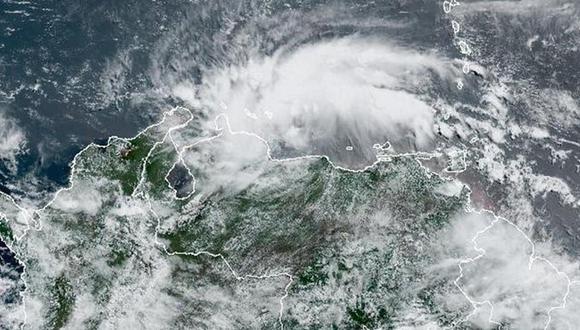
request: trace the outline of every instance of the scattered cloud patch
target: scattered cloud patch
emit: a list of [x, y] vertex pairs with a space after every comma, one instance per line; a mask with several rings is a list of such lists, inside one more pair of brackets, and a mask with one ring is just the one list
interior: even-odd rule
[[8, 170], [15, 172], [17, 165], [17, 156], [26, 151], [26, 136], [23, 130], [17, 125], [16, 121], [3, 114], [0, 114], [0, 162], [4, 163]]

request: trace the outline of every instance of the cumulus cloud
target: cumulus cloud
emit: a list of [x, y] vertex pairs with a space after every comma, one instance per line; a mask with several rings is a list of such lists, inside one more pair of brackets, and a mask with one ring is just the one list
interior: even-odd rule
[[[447, 246], [448, 255], [464, 257], [445, 258], [440, 267], [448, 267], [454, 263], [461, 264], [461, 272], [455, 267], [458, 275], [456, 283], [465, 295], [465, 301], [475, 307], [474, 313], [469, 316], [469, 322], [483, 329], [495, 328], [499, 323], [517, 329], [542, 329], [557, 315], [552, 313], [562, 307], [568, 289], [570, 273], [578, 273], [578, 265], [557, 254], [547, 245], [534, 244], [523, 232], [509, 222], [488, 214], [470, 214], [456, 219], [443, 244]], [[457, 298], [456, 294], [450, 293], [447, 298], [449, 305], [454, 305]], [[576, 324], [580, 319], [576, 315]]]
[[[478, 301], [490, 301], [493, 306], [493, 313], [489, 316], [492, 321], [511, 324], [515, 328], [528, 329], [543, 328], [548, 320], [548, 313], [551, 308], [561, 305], [568, 285], [566, 278], [560, 275], [545, 261], [540, 259], [530, 260], [532, 246], [521, 233], [504, 221], [500, 221], [489, 230], [478, 237], [476, 241], [478, 247], [486, 251], [484, 256], [476, 261], [464, 266], [464, 276], [459, 283], [470, 296]], [[477, 325], [484, 327], [490, 327], [490, 323]], [[535, 290], [535, 288], [551, 288], [548, 290]]]
[[559, 178], [550, 176], [542, 175], [530, 174], [528, 178], [530, 186], [530, 192], [534, 197], [539, 196], [546, 198], [549, 192], [553, 192], [557, 194], [565, 204], [577, 207], [579, 207], [580, 203], [573, 193], [572, 190], [567, 183], [563, 180]]
[[[566, 128], [569, 128], [575, 125], [580, 125], [580, 106], [577, 100], [572, 96], [570, 92], [563, 90], [547, 89], [540, 91], [540, 95], [546, 104], [542, 109], [535, 110], [538, 112], [538, 116], [542, 118], [542, 122], [551, 123], [555, 121], [560, 125]], [[546, 111], [546, 107], [550, 108], [550, 111]]]
[[464, 185], [463, 185], [457, 181], [445, 181], [445, 182], [441, 184], [435, 188], [435, 192], [447, 196], [459, 196], [463, 190], [464, 189]]
[[548, 329], [552, 330], [561, 329], [569, 330], [577, 328], [579, 319], [578, 314], [578, 310], [580, 310], [580, 282], [576, 282], [571, 285], [570, 290], [566, 304], [565, 308], [554, 310], [552, 314], [552, 321]]
[[209, 193], [221, 188], [227, 187], [228, 191], [239, 191], [257, 179], [267, 166], [268, 156], [266, 144], [255, 136], [244, 134], [233, 134], [229, 132], [227, 123], [220, 120], [221, 134], [210, 140], [187, 148], [184, 154], [184, 162], [192, 171], [196, 181], [195, 188], [198, 192]]
[[367, 163], [375, 159], [372, 145], [389, 140], [397, 151], [404, 151], [429, 148], [433, 138], [433, 111], [429, 105], [414, 93], [428, 82], [429, 73], [441, 76], [448, 75], [449, 64], [436, 56], [390, 45], [383, 40], [369, 40], [354, 37], [302, 45], [293, 50], [283, 49], [270, 56], [263, 57], [253, 56], [247, 63], [214, 70], [206, 73], [195, 99], [196, 91], [188, 85], [177, 85], [174, 89], [176, 96], [195, 106], [202, 106], [210, 112], [210, 119], [223, 112], [228, 115], [233, 129], [254, 132], [267, 139], [281, 155], [327, 154], [334, 160], [344, 164], [357, 166], [357, 162]]
[[23, 321], [24, 317], [24, 310], [22, 305], [18, 298], [19, 292], [22, 288], [22, 283], [18, 282], [19, 275], [12, 267], [9, 263], [5, 263], [4, 256], [3, 256], [7, 251], [1, 251], [5, 248], [0, 247], [0, 254], [2, 262], [0, 264], [0, 328], [5, 329], [12, 329], [19, 328]]
[[25, 151], [26, 143], [26, 136], [23, 130], [19, 127], [15, 121], [0, 113], [0, 161], [3, 162], [10, 171], [15, 171], [17, 164], [17, 156]]
[[83, 182], [76, 182], [72, 189], [61, 191], [58, 196], [51, 205], [53, 208], [72, 213], [82, 212], [94, 216], [101, 208], [103, 201], [103, 197], [101, 192], [95, 189], [95, 185], [102, 186], [106, 182], [90, 181], [91, 180]]
[[527, 0], [515, 1], [511, 0], [489, 1], [461, 2], [462, 6], [455, 6], [452, 11], [469, 12], [491, 11], [512, 14], [517, 14], [528, 13], [540, 9], [547, 10], [545, 9], [556, 11], [571, 8], [571, 3], [565, 4], [569, 1], [561, 0]]

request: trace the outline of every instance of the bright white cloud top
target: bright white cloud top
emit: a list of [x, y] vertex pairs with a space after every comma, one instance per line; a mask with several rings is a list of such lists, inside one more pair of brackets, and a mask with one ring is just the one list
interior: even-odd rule
[[429, 149], [433, 141], [433, 110], [426, 101], [414, 93], [419, 88], [429, 83], [430, 74], [450, 79], [450, 66], [441, 58], [433, 54], [422, 53], [392, 45], [377, 39], [346, 38], [303, 45], [295, 49], [282, 49], [267, 57], [253, 56], [245, 63], [217, 69], [205, 75], [201, 88], [197, 91], [185, 83], [177, 85], [173, 90], [176, 95], [193, 106], [201, 106], [209, 112], [209, 119], [220, 113], [227, 113], [233, 130], [253, 132], [267, 139], [279, 153], [286, 155], [325, 154], [340, 164], [354, 166], [366, 165], [374, 160], [373, 144], [388, 141], [400, 152]]

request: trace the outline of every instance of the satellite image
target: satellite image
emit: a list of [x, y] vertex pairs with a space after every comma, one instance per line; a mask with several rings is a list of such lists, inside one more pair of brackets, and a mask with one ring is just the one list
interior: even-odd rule
[[0, 0], [0, 329], [391, 329], [402, 330], [471, 329], [580, 330], [580, 0]]

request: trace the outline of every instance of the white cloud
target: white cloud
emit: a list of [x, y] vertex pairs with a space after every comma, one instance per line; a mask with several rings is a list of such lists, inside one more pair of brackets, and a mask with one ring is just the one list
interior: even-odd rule
[[148, 209], [146, 205], [140, 200], [136, 200], [130, 199], [125, 200], [118, 197], [115, 207], [109, 211], [110, 214], [119, 217], [129, 217], [142, 216], [146, 214]]
[[578, 207], [580, 204], [567, 183], [563, 180], [559, 178], [550, 176], [542, 175], [530, 174], [528, 178], [530, 186], [530, 192], [534, 197], [539, 196], [545, 198], [549, 192], [553, 192], [557, 194], [562, 200], [565, 204], [574, 206]]
[[435, 192], [446, 196], [459, 196], [463, 189], [464, 189], [464, 185], [455, 180], [453, 181], [446, 181], [442, 183], [435, 188]]
[[578, 312], [580, 309], [580, 283], [576, 282], [571, 286], [570, 291], [565, 308], [554, 310], [552, 314], [552, 321], [548, 329], [553, 330], [561, 329], [568, 330], [577, 329], [579, 320]]
[[568, 91], [549, 89], [545, 89], [540, 92], [541, 98], [547, 102], [548, 111], [543, 107], [537, 110], [540, 116], [545, 117], [545, 121], [551, 124], [555, 121], [560, 125], [566, 128], [570, 128], [574, 125], [580, 125], [580, 107], [578, 102]]
[[[450, 64], [432, 54], [424, 54], [390, 45], [384, 41], [346, 38], [335, 40], [303, 45], [292, 51], [283, 49], [268, 57], [253, 56], [247, 63], [219, 69], [206, 73], [197, 98], [193, 97], [197, 91], [187, 82], [173, 88], [175, 95], [194, 106], [201, 105], [210, 111], [210, 119], [222, 112], [227, 113], [234, 131], [243, 130], [256, 133], [283, 149], [285, 155], [326, 154], [336, 161], [350, 165], [374, 160], [373, 143], [384, 143], [387, 138], [400, 151], [429, 148], [433, 138], [433, 109], [413, 93], [428, 84], [429, 71], [447, 77]], [[345, 146], [353, 146], [353, 151], [345, 151]]]
[[455, 6], [453, 9], [454, 12], [462, 12], [471, 13], [475, 12], [488, 11], [512, 14], [523, 14], [532, 12], [536, 10], [562, 11], [569, 9], [573, 6], [570, 3], [566, 4], [567, 0], [523, 0], [519, 1], [507, 0], [492, 1], [484, 0], [486, 1], [461, 2], [461, 6]]
[[227, 187], [228, 191], [239, 191], [255, 181], [263, 172], [267, 165], [268, 157], [266, 144], [256, 137], [242, 134], [231, 134], [225, 131], [222, 136], [207, 142], [201, 143], [190, 149], [184, 154], [184, 163], [193, 170], [196, 182], [195, 189], [203, 193], [210, 193], [221, 188]]
[[[516, 227], [504, 219], [495, 218], [490, 215], [469, 214], [465, 217], [456, 219], [446, 237], [441, 241], [446, 247], [448, 258], [443, 258], [440, 264], [441, 268], [449, 267], [450, 272], [454, 270], [459, 274], [458, 268], [449, 266], [458, 261], [457, 256], [462, 260], [462, 276], [456, 281], [467, 296], [465, 300], [474, 302], [477, 308], [468, 320], [478, 327], [485, 329], [495, 328], [495, 321], [516, 329], [543, 329], [550, 319], [550, 314], [563, 303], [568, 287], [568, 276], [578, 275], [578, 265], [555, 253], [551, 246], [535, 244]], [[450, 305], [454, 305], [457, 297], [454, 293], [448, 293], [446, 299]], [[575, 323], [580, 322], [580, 317], [574, 315]]]
[[75, 299], [75, 304], [74, 309], [71, 314], [70, 320], [68, 322], [68, 327], [71, 329], [79, 329], [83, 327], [83, 323], [96, 316], [94, 314], [98, 311], [98, 307], [91, 295], [84, 293], [78, 295]]
[[[494, 308], [490, 319], [499, 322], [508, 322], [515, 328], [528, 329], [543, 328], [547, 321], [550, 308], [561, 305], [568, 284], [564, 277], [560, 276], [548, 263], [542, 260], [536, 260], [531, 264], [530, 255], [532, 251], [532, 246], [520, 232], [504, 221], [500, 221], [476, 240], [478, 247], [486, 251], [484, 256], [478, 260], [464, 266], [464, 276], [459, 283], [471, 297], [478, 301], [490, 301]], [[477, 324], [483, 327], [490, 327], [490, 324]], [[537, 291], [536, 288], [545, 288]]]
[[[0, 328], [5, 329], [15, 329], [20, 327], [24, 319], [24, 310], [22, 305], [16, 301], [9, 302], [10, 300], [9, 295], [14, 295], [14, 289], [19, 285], [16, 282], [8, 277], [0, 278], [0, 298], [2, 303], [0, 303]], [[0, 269], [0, 270], [5, 271], [5, 269]]]
[[103, 202], [103, 198], [102, 194], [98, 189], [98, 187], [104, 185], [106, 180], [99, 182], [95, 180], [80, 181], [82, 179], [78, 178], [71, 190], [64, 190], [59, 193], [58, 196], [51, 205], [51, 207], [67, 212], [72, 213], [83, 212], [93, 216], [97, 214], [101, 207]]
[[0, 160], [5, 163], [9, 170], [14, 171], [16, 170], [17, 162], [17, 156], [25, 151], [26, 143], [26, 137], [24, 132], [21, 128], [17, 126], [16, 122], [2, 114], [0, 114]]

